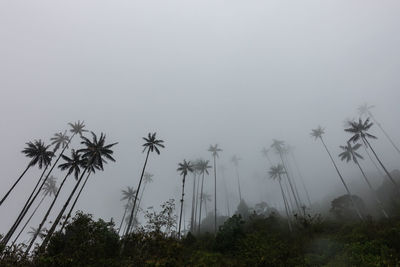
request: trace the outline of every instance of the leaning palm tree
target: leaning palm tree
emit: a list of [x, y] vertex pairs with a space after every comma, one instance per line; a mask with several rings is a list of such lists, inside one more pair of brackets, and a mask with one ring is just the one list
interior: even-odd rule
[[42, 194], [43, 196], [39, 203], [34, 210], [20, 231], [17, 236], [12, 243], [12, 245], [11, 246], [15, 244], [19, 237], [25, 229], [36, 212], [43, 202], [47, 196], [55, 196], [58, 189], [57, 188], [56, 183], [56, 179], [54, 176], [50, 176], [49, 178], [42, 189]]
[[358, 108], [359, 114], [362, 115], [366, 116], [372, 119], [378, 126], [388, 140], [398, 153], [400, 153], [400, 150], [396, 145], [389, 135], [384, 129], [381, 124], [377, 121], [375, 117], [371, 111], [372, 107], [373, 108], [375, 107], [373, 105], [369, 105], [366, 103], [365, 103]]
[[388, 219], [388, 215], [385, 210], [376, 192], [373, 188], [370, 182], [360, 164], [358, 160], [359, 159], [363, 159], [362, 155], [361, 155], [356, 151], [363, 145], [359, 144], [359, 143], [353, 146], [348, 141], [346, 146], [340, 146], [340, 148], [344, 151], [338, 155], [342, 161], [346, 160], [346, 162], [350, 162], [351, 160], [357, 165], [363, 176], [363, 177], [369, 188], [374, 194], [376, 200], [383, 214]]
[[281, 165], [283, 166], [287, 180], [290, 186], [294, 201], [298, 210], [300, 213], [302, 212], [300, 200], [298, 197], [298, 193], [297, 192], [290, 176], [288, 170], [284, 161], [284, 153], [286, 152], [285, 143], [286, 142], [274, 139], [273, 140], [273, 144], [272, 142], [271, 148], [275, 150], [275, 151], [279, 156], [281, 160]]
[[[144, 149], [143, 150], [143, 154], [146, 150], [147, 152], [145, 162], [143, 166], [143, 167], [140, 179], [138, 186], [136, 190], [138, 192], [140, 192], [140, 189], [145, 171], [148, 159], [150, 152], [154, 152], [155, 151], [159, 156], [160, 152], [160, 148], [164, 148], [165, 146], [163, 145], [164, 141], [156, 138], [156, 133], [150, 134], [152, 133], [149, 133], [147, 138], [143, 136], [143, 140], [146, 142], [143, 145]], [[132, 226], [132, 223], [136, 206], [138, 195], [136, 194], [133, 204], [133, 207], [130, 215], [129, 220], [128, 226], [126, 230], [125, 235], [129, 234], [130, 231]]]
[[53, 135], [55, 136], [51, 138], [50, 137], [51, 145], [54, 145], [53, 152], [55, 153], [60, 147], [63, 148], [68, 147], [70, 139], [69, 138], [66, 133], [66, 131], [63, 132], [65, 133], [60, 132]]
[[364, 144], [370, 148], [378, 162], [388, 177], [395, 186], [398, 192], [400, 193], [400, 191], [397, 183], [389, 172], [384, 165], [378, 156], [368, 140], [368, 138], [373, 139], [377, 139], [377, 137], [369, 133], [368, 132], [373, 125], [373, 123], [369, 121], [369, 117], [363, 122], [361, 118], [360, 118], [358, 122], [354, 121], [350, 123], [351, 127], [346, 129], [345, 130], [345, 131], [353, 134], [353, 136], [348, 140], [351, 142], [355, 143], [359, 141], [360, 140], [362, 140]]
[[141, 190], [141, 194], [138, 203], [138, 208], [135, 213], [135, 217], [137, 217], [138, 212], [140, 207], [141, 207], [143, 197], [146, 186], [148, 184], [152, 182], [153, 182], [152, 176], [153, 178], [154, 176], [154, 175], [148, 172], [145, 172], [143, 178], [143, 189]]
[[[81, 172], [81, 168], [85, 166], [86, 162], [77, 151], [73, 150], [72, 149], [71, 156], [72, 157], [70, 157], [63, 155], [62, 157], [64, 161], [65, 162], [61, 164], [57, 167], [59, 168], [63, 171], [67, 170], [67, 172], [62, 181], [59, 188], [58, 189], [52, 202], [37, 229], [40, 231], [46, 222], [49, 215], [56, 202], [61, 191], [68, 177], [72, 174], [74, 175], [75, 180], [78, 180], [80, 172]], [[28, 246], [28, 251], [34, 243], [34, 242], [37, 237], [37, 236], [33, 238]]]
[[183, 179], [182, 180], [182, 191], [181, 206], [180, 215], [178, 233], [178, 234], [180, 238], [181, 230], [181, 225], [183, 208], [184, 196], [184, 191], [185, 181], [186, 177], [189, 172], [193, 172], [194, 169], [193, 166], [190, 161], [186, 162], [188, 161], [184, 160], [183, 163], [180, 163], [179, 162], [177, 171], [179, 172]]
[[125, 207], [123, 216], [121, 221], [120, 226], [118, 230], [118, 234], [119, 234], [122, 227], [122, 225], [126, 216], [126, 214], [129, 208], [132, 207], [132, 203], [135, 197], [136, 193], [136, 191], [131, 187], [127, 186], [127, 188], [126, 190], [122, 190], [122, 196], [121, 201], [125, 201], [127, 202], [124, 207]]
[[214, 229], [215, 235], [217, 232], [217, 181], [217, 174], [216, 159], [218, 156], [218, 152], [220, 152], [223, 150], [218, 147], [218, 144], [213, 145], [210, 145], [208, 151], [212, 153], [214, 164], [213, 166], [214, 170], [214, 212]]
[[84, 169], [81, 174], [79, 179], [75, 185], [63, 207], [54, 221], [46, 237], [41, 246], [41, 249], [44, 249], [49, 241], [62, 217], [64, 212], [69, 204], [72, 198], [80, 184], [86, 172], [90, 172], [94, 168], [101, 170], [103, 170], [104, 164], [107, 163], [106, 159], [114, 162], [116, 160], [112, 157], [113, 152], [111, 148], [118, 143], [114, 143], [105, 145], [105, 139], [106, 137], [102, 132], [99, 138], [91, 131], [92, 137], [92, 141], [81, 135], [82, 140], [81, 144], [85, 147], [76, 151], [81, 154], [81, 156], [84, 160]]
[[239, 170], [238, 172], [239, 161], [242, 159], [235, 155], [233, 157], [232, 155], [231, 161], [233, 164], [235, 168], [237, 179], [238, 186], [239, 200], [239, 204], [242, 200], [241, 189], [240, 185]]
[[316, 129], [312, 129], [311, 136], [315, 138], [315, 140], [319, 139], [323, 145], [330, 158], [335, 169], [351, 200], [354, 207], [360, 219], [363, 220], [363, 216], [362, 216], [360, 211], [353, 198], [348, 186], [347, 185], [334, 160], [322, 137], [325, 133], [325, 130], [320, 126], [319, 125]]
[[37, 164], [39, 168], [46, 167], [50, 165], [53, 156], [53, 152], [49, 151], [49, 145], [47, 146], [40, 140], [34, 140], [36, 141], [26, 143], [27, 147], [21, 151], [27, 157], [31, 159], [26, 168], [20, 176], [11, 187], [5, 195], [0, 201], [0, 207], [9, 195], [20, 181], [27, 171], [31, 167]]
[[288, 205], [283, 189], [281, 181], [282, 180], [281, 176], [285, 174], [285, 171], [283, 165], [279, 164], [278, 165], [270, 167], [269, 174], [271, 179], [278, 180], [280, 186], [282, 197], [284, 202], [285, 208], [288, 224], [289, 230], [292, 231], [292, 227], [290, 219], [290, 214], [288, 209]]
[[199, 171], [202, 176], [201, 188], [200, 197], [200, 201], [198, 225], [198, 233], [200, 233], [201, 219], [202, 206], [203, 200], [203, 196], [204, 180], [205, 174], [209, 175], [208, 169], [213, 168], [209, 165], [209, 161], [207, 160], [201, 160], [199, 163]]

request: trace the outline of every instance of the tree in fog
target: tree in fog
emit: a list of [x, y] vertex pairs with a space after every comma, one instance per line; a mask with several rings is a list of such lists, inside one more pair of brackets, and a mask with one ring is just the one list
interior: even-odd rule
[[124, 206], [125, 207], [122, 219], [121, 220], [120, 226], [118, 229], [118, 234], [120, 233], [122, 226], [123, 223], [126, 216], [126, 214], [129, 209], [129, 207], [132, 207], [132, 203], [135, 197], [136, 193], [136, 191], [131, 187], [127, 186], [127, 189], [125, 190], [121, 190], [122, 194], [122, 198], [120, 200], [126, 202]]
[[189, 172], [193, 172], [193, 166], [189, 160], [188, 163], [185, 159], [183, 162], [184, 163], [180, 163], [179, 162], [177, 171], [181, 173], [180, 174], [182, 177], [182, 196], [180, 202], [181, 200], [181, 206], [179, 222], [178, 235], [180, 238], [181, 230], [181, 226], [183, 209], [184, 197], [184, 189], [186, 177], [187, 176]]
[[201, 223], [202, 206], [203, 202], [203, 198], [204, 180], [205, 174], [209, 175], [208, 169], [213, 168], [209, 165], [209, 161], [207, 160], [201, 160], [199, 163], [198, 167], [201, 175], [202, 175], [201, 189], [200, 192], [200, 201], [198, 225], [198, 233], [200, 233]]
[[240, 182], [239, 169], [238, 171], [239, 161], [242, 159], [235, 155], [233, 157], [232, 155], [231, 161], [235, 168], [235, 172], [236, 172], [238, 188], [239, 198], [239, 204], [242, 200], [241, 189]]
[[213, 145], [210, 145], [208, 151], [212, 153], [213, 159], [214, 165], [213, 163], [214, 173], [214, 229], [215, 235], [217, 232], [217, 181], [216, 183], [217, 179], [216, 159], [219, 155], [217, 154], [223, 150], [218, 147], [218, 144]]

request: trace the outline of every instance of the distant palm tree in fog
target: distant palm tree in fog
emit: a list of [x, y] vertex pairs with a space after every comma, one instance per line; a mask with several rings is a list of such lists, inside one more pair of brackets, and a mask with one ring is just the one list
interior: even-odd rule
[[364, 179], [372, 193], [373, 193], [378, 204], [382, 212], [387, 219], [388, 215], [385, 210], [376, 192], [373, 188], [370, 182], [360, 164], [358, 160], [359, 159], [363, 159], [362, 155], [361, 155], [356, 151], [362, 146], [361, 144], [357, 144], [353, 146], [352, 146], [348, 141], [346, 146], [340, 146], [340, 148], [344, 151], [338, 155], [342, 161], [346, 160], [346, 162], [348, 162], [352, 160], [358, 167], [362, 174]]
[[127, 211], [131, 208], [133, 203], [132, 203], [135, 197], [136, 193], [136, 191], [131, 187], [127, 186], [127, 188], [126, 190], [122, 190], [122, 196], [121, 201], [126, 201], [126, 204], [123, 206], [125, 207], [122, 219], [121, 220], [120, 226], [118, 229], [118, 234], [120, 233], [122, 226], [123, 223], [126, 216]]
[[355, 121], [350, 123], [350, 128], [345, 129], [345, 131], [353, 134], [353, 135], [349, 140], [349, 142], [357, 143], [361, 139], [365, 145], [369, 147], [382, 168], [388, 177], [395, 186], [397, 191], [400, 193], [398, 185], [390, 173], [386, 168], [378, 156], [368, 140], [368, 138], [373, 139], [377, 139], [377, 137], [369, 133], [368, 132], [373, 125], [373, 123], [369, 121], [369, 117], [363, 122], [361, 118], [357, 121], [359, 122]]
[[283, 200], [285, 208], [288, 224], [289, 230], [292, 231], [292, 227], [290, 219], [290, 215], [289, 211], [288, 202], [285, 195], [281, 182], [282, 178], [281, 176], [285, 174], [285, 171], [283, 165], [279, 164], [275, 166], [271, 166], [269, 172], [270, 178], [274, 180], [278, 180], [280, 187]]
[[325, 130], [320, 126], [316, 127], [318, 128], [312, 130], [311, 135], [311, 136], [315, 138], [315, 140], [319, 139], [323, 145], [330, 158], [335, 169], [348, 194], [357, 213], [360, 219], [362, 220], [363, 218], [360, 211], [353, 198], [348, 186], [347, 185], [335, 162], [322, 137], [325, 133]]
[[185, 179], [189, 172], [193, 172], [194, 169], [193, 166], [189, 160], [188, 163], [185, 159], [183, 162], [184, 163], [180, 163], [179, 162], [177, 171], [181, 173], [180, 174], [182, 177], [182, 191], [181, 204], [180, 217], [179, 222], [178, 235], [180, 238], [181, 230], [182, 214], [183, 210], [184, 194]]
[[211, 145], [210, 146], [208, 150], [208, 151], [212, 153], [214, 164], [213, 166], [214, 170], [214, 193], [214, 229], [215, 235], [217, 232], [217, 174], [216, 159], [219, 155], [217, 154], [223, 150], [218, 147], [218, 144], [213, 145], [215, 146]]
[[202, 176], [201, 188], [200, 197], [199, 217], [198, 222], [198, 233], [200, 233], [201, 221], [202, 206], [203, 202], [203, 198], [204, 180], [205, 174], [209, 175], [208, 169], [213, 168], [209, 165], [209, 161], [207, 160], [201, 160], [199, 163], [199, 169], [200, 173]]
[[239, 163], [240, 160], [242, 159], [235, 155], [233, 157], [232, 155], [231, 161], [233, 164], [235, 168], [237, 179], [238, 188], [239, 198], [239, 204], [242, 200], [241, 189], [240, 182], [240, 178], [238, 169]]
[[226, 179], [225, 173], [226, 169], [225, 165], [221, 164], [220, 166], [219, 164], [219, 170], [222, 175], [222, 180], [224, 188], [226, 202], [227, 212], [228, 217], [230, 217], [230, 205], [228, 197], [228, 191]]
[[150, 173], [146, 172], [145, 173], [143, 177], [143, 190], [142, 188], [141, 193], [138, 204], [138, 207], [135, 212], [135, 218], [136, 218], [140, 207], [141, 207], [143, 196], [147, 183], [148, 184], [152, 182], [153, 182], [152, 176], [153, 178], [154, 176], [154, 175]]
[[[143, 150], [143, 154], [146, 150], [147, 152], [145, 162], [143, 166], [143, 167], [140, 179], [138, 186], [136, 190], [138, 192], [140, 192], [140, 189], [145, 171], [147, 165], [148, 159], [150, 152], [154, 152], [155, 151], [159, 156], [160, 152], [160, 148], [164, 148], [165, 146], [163, 145], [164, 141], [156, 138], [156, 133], [151, 134], [149, 132], [147, 138], [143, 136], [143, 140], [146, 142], [143, 144], [144, 149]], [[132, 226], [132, 222], [135, 216], [134, 215], [135, 210], [138, 196], [138, 194], [136, 194], [133, 204], [133, 207], [130, 215], [129, 220], [128, 226], [126, 230], [125, 235], [129, 234], [130, 231]]]
[[364, 116], [372, 118], [372, 119], [378, 126], [384, 134], [391, 144], [396, 150], [399, 154], [400, 152], [400, 150], [396, 145], [389, 135], [384, 129], [381, 124], [382, 123], [379, 123], [371, 111], [372, 107], [373, 108], [375, 107], [373, 105], [369, 105], [366, 103], [358, 107], [359, 114], [362, 116], [364, 115]]

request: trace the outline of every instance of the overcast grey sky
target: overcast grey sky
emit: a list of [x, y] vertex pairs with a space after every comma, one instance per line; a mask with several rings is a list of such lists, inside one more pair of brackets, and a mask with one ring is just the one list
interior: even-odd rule
[[[229, 168], [227, 174], [232, 194], [236, 194], [232, 166], [228, 159], [235, 153], [243, 158], [240, 169], [245, 198], [250, 204], [263, 200], [281, 205], [277, 187], [271, 181], [253, 178], [254, 174], [265, 177], [269, 166], [261, 156], [261, 147], [270, 145], [273, 138], [282, 139], [294, 146], [301, 170], [314, 200], [318, 201], [334, 191], [344, 191], [321, 145], [309, 137], [310, 130], [320, 124], [327, 128], [326, 140], [335, 156], [348, 137], [343, 131], [343, 119], [357, 116], [356, 107], [365, 102], [376, 105], [374, 112], [396, 142], [400, 144], [399, 130], [400, 68], [400, 1], [262, 1], [212, 0], [190, 1], [167, 0], [159, 1], [20, 1], [2, 0], [0, 4], [0, 117], [2, 148], [0, 152], [0, 193], [4, 194], [28, 162], [20, 152], [27, 141], [40, 138], [47, 141], [53, 133], [65, 130], [69, 121], [85, 120], [88, 130], [107, 133], [107, 142], [120, 142], [115, 148], [116, 163], [107, 165], [105, 171], [92, 177], [77, 207], [98, 217], [119, 219], [122, 214], [120, 191], [125, 185], [137, 186], [144, 156], [141, 152], [142, 137], [151, 131], [157, 131], [159, 137], [165, 140], [166, 148], [160, 156], [151, 156], [148, 170], [155, 174], [154, 181], [147, 189], [145, 204], [157, 206], [162, 202], [178, 194], [181, 181], [176, 171], [177, 163], [184, 159], [210, 158], [207, 148], [212, 143], [218, 143], [224, 150], [219, 159]], [[38, 171], [32, 169], [0, 210], [1, 214], [11, 214], [0, 223], [0, 233], [5, 231], [24, 201], [27, 193], [37, 178]], [[378, 130], [373, 129], [380, 139], [373, 143], [390, 169], [397, 167], [399, 156]], [[353, 167], [339, 163], [349, 181], [359, 181], [359, 175]], [[211, 177], [206, 187], [211, 191]], [[61, 178], [62, 174], [57, 171], [54, 175]]]

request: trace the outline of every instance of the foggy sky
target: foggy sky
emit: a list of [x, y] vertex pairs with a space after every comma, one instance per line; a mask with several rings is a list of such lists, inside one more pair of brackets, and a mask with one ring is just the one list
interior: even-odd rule
[[[120, 191], [125, 186], [137, 186], [144, 156], [141, 152], [142, 137], [153, 131], [167, 144], [160, 156], [152, 155], [147, 170], [154, 174], [154, 182], [147, 187], [144, 200], [145, 206], [158, 206], [164, 201], [180, 194], [181, 179], [176, 171], [177, 163], [184, 159], [211, 158], [207, 150], [210, 144], [218, 143], [223, 148], [219, 161], [228, 167], [227, 176], [233, 200], [237, 192], [232, 164], [228, 161], [234, 153], [243, 158], [240, 167], [244, 199], [253, 204], [262, 200], [274, 205], [282, 205], [276, 185], [266, 177], [269, 166], [260, 152], [263, 146], [269, 147], [273, 138], [284, 140], [296, 148], [295, 153], [313, 200], [317, 202], [333, 192], [346, 193], [321, 145], [310, 137], [310, 130], [320, 125], [326, 127], [326, 141], [335, 156], [340, 152], [338, 146], [343, 145], [350, 136], [343, 132], [343, 120], [357, 116], [356, 108], [365, 101], [377, 107], [372, 111], [399, 145], [400, 53], [399, 17], [400, 5], [399, 1], [229, 1], [213, 0], [191, 1], [97, 1], [0, 1], [0, 134], [1, 145], [0, 194], [4, 194], [29, 161], [20, 153], [26, 142], [35, 139], [48, 140], [55, 133], [68, 129], [67, 123], [83, 119], [90, 131], [107, 133], [107, 142], [120, 142], [115, 148], [116, 163], [105, 165], [105, 171], [91, 177], [77, 208], [108, 220], [113, 217], [118, 223], [123, 212]], [[6, 231], [22, 205], [39, 172], [33, 167], [1, 208], [0, 233]], [[380, 139], [372, 143], [389, 169], [398, 167], [399, 157], [378, 129], [372, 130]], [[360, 175], [353, 165], [337, 161], [349, 183], [360, 183]], [[188, 177], [187, 200], [191, 199], [191, 181]], [[212, 180], [210, 176], [206, 186], [211, 194]], [[373, 168], [365, 162], [367, 171], [374, 172]], [[64, 176], [57, 170], [54, 175], [60, 179]], [[224, 203], [219, 203], [219, 208], [222, 212]], [[78, 147], [78, 140], [74, 140], [74, 147]], [[71, 178], [67, 188], [74, 184]], [[376, 186], [382, 181], [373, 180]], [[10, 216], [3, 219], [5, 212]]]

